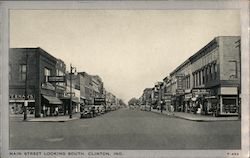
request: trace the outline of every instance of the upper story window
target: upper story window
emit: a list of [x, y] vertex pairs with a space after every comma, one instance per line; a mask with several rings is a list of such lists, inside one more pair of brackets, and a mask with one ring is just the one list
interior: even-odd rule
[[27, 66], [26, 64], [21, 64], [19, 68], [20, 70], [20, 79], [21, 81], [25, 81], [26, 80], [26, 76]]
[[229, 74], [230, 76], [228, 77], [233, 78], [237, 78], [238, 77], [237, 66], [237, 61], [235, 60], [230, 60], [228, 65], [230, 69], [229, 72], [230, 70]]
[[51, 74], [51, 70], [47, 68], [44, 68], [44, 69], [45, 82], [49, 81], [48, 80], [48, 76], [52, 75]]
[[218, 64], [214, 63], [214, 79], [218, 78], [217, 77], [217, 65]]

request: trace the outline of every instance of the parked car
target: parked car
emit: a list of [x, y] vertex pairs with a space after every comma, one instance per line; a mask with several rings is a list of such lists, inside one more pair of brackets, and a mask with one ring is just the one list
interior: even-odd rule
[[140, 110], [145, 111], [146, 109], [146, 105], [141, 105], [140, 108]]
[[115, 111], [117, 109], [116, 106], [117, 105], [111, 105], [111, 111]]
[[106, 112], [110, 112], [111, 111], [111, 107], [112, 106], [108, 105], [106, 107]]
[[101, 114], [100, 107], [97, 105], [94, 106], [95, 116], [96, 116]]
[[135, 109], [135, 106], [131, 105], [128, 107], [133, 110]]
[[101, 114], [104, 114], [106, 111], [106, 109], [104, 105], [100, 105], [99, 108]]
[[82, 106], [80, 109], [80, 114], [81, 116], [79, 117], [84, 118], [91, 118], [95, 116], [94, 106], [92, 105], [84, 105], [86, 106]]
[[145, 111], [151, 111], [151, 106], [150, 105], [146, 105], [145, 107]]

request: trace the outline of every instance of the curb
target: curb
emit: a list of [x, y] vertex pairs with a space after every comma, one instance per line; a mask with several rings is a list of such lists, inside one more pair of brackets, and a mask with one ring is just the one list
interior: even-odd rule
[[63, 120], [37, 120], [33, 119], [35, 120], [29, 120], [23, 122], [65, 122], [72, 121], [80, 119], [81, 118], [71, 118], [73, 119]]
[[[173, 115], [161, 113], [164, 115], [168, 116], [169, 117], [173, 117], [186, 120], [190, 121], [201, 122], [212, 122], [227, 121], [241, 121], [237, 119], [227, 120], [211, 120], [197, 119], [192, 119], [184, 117], [174, 115], [173, 113]], [[155, 113], [162, 114], [156, 111], [150, 111]]]

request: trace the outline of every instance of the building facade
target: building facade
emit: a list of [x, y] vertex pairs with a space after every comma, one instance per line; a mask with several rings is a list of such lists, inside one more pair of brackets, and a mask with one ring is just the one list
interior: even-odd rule
[[54, 57], [42, 49], [38, 47], [39, 48], [10, 48], [9, 55], [9, 91], [10, 99], [9, 97], [10, 109], [10, 113], [23, 113], [23, 109], [25, 100], [27, 100], [28, 104], [28, 113], [33, 114], [37, 117], [51, 115], [54, 113], [55, 107], [62, 104], [61, 100], [57, 98], [56, 93], [55, 83], [48, 82], [48, 76], [56, 76], [56, 65], [58, 60]]
[[170, 76], [166, 81], [167, 92], [171, 91], [172, 95], [172, 103], [174, 106], [176, 111], [183, 111], [187, 112], [192, 111], [194, 107], [198, 107], [200, 113], [208, 114], [212, 113], [216, 115], [218, 114], [223, 115], [238, 114], [240, 88], [241, 90], [240, 83], [240, 61], [240, 50], [239, 46], [240, 36], [220, 36], [215, 38], [200, 50], [185, 61], [172, 72], [171, 71]]

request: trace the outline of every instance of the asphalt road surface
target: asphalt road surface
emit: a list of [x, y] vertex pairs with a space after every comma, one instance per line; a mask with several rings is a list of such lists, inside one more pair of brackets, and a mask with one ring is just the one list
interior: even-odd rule
[[240, 128], [241, 130], [240, 121], [201, 122], [190, 121], [177, 118], [173, 118], [163, 115], [151, 112], [142, 111], [123, 108], [116, 111], [110, 112], [95, 118], [74, 120], [67, 122], [24, 122], [13, 119], [10, 122], [10, 149], [76, 149], [84, 150], [91, 149], [103, 149], [138, 150], [155, 150], [202, 149], [240, 149]]

